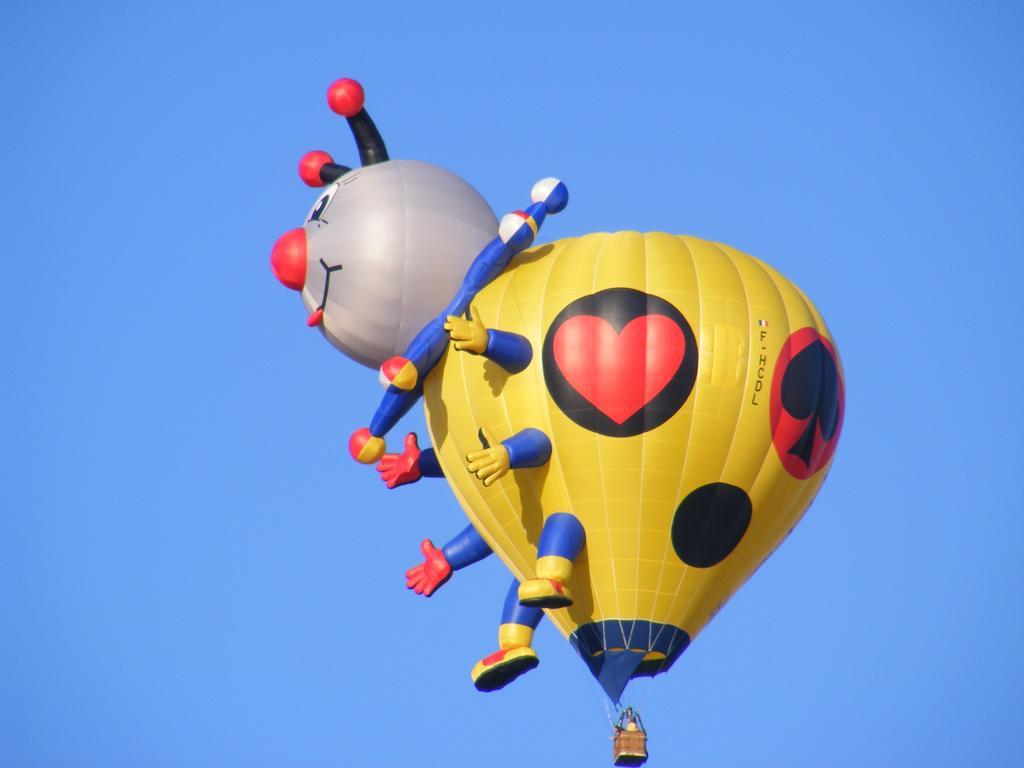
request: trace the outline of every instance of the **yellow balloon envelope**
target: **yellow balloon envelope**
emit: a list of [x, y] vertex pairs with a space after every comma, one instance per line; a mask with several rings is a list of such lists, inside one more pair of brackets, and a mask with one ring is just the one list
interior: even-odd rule
[[[729, 247], [695, 238], [656, 233], [619, 232], [563, 240], [526, 251], [478, 295], [473, 307], [488, 327], [526, 336], [535, 351], [529, 368], [513, 376], [482, 356], [450, 351], [424, 384], [428, 426], [445, 474], [469, 519], [519, 580], [533, 578], [542, 523], [551, 513], [572, 512], [584, 526], [587, 541], [568, 584], [576, 601], [568, 608], [546, 611], [615, 701], [630, 678], [663, 672], [801, 519], [828, 471], [842, 424], [844, 395], [841, 367], [834, 343], [818, 311], [796, 287], [765, 263]], [[465, 469], [465, 454], [479, 449], [482, 426], [502, 440], [530, 426], [544, 431], [553, 445], [551, 460], [544, 467], [516, 470], [487, 488]]]

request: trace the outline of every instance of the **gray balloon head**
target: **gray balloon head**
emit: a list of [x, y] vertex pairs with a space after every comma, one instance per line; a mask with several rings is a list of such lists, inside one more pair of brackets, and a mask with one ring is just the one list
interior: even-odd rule
[[418, 161], [389, 159], [383, 140], [363, 107], [362, 88], [352, 80], [340, 80], [327, 91], [331, 109], [347, 117], [359, 149], [362, 166], [353, 170], [336, 164], [326, 152], [308, 152], [300, 162], [300, 175], [307, 184], [324, 187], [300, 228], [289, 231], [276, 242], [270, 259], [273, 272], [285, 286], [299, 291], [309, 315], [308, 325], [319, 328], [327, 339], [345, 355], [374, 369], [391, 357], [402, 354], [416, 333], [452, 299], [473, 259], [497, 233], [497, 220], [489, 205], [466, 181], [441, 167]]

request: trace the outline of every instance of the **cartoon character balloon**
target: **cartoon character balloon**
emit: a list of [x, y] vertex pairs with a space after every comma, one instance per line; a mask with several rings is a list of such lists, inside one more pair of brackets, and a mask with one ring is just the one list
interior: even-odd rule
[[357, 82], [343, 78], [332, 85], [327, 95], [331, 110], [346, 117], [357, 141], [362, 167], [352, 169], [335, 163], [325, 151], [308, 152], [299, 163], [300, 176], [310, 187], [326, 186], [312, 207], [303, 226], [282, 236], [274, 247], [271, 264], [275, 274], [284, 285], [301, 292], [311, 326], [318, 327], [333, 345], [356, 361], [376, 369], [385, 360], [404, 351], [415, 334], [451, 297], [476, 253], [493, 237], [498, 223], [490, 207], [472, 187], [454, 174], [437, 166], [413, 160], [390, 160], [379, 132], [363, 106], [364, 92]]
[[[546, 612], [615, 702], [631, 678], [666, 672], [717, 611], [784, 539], [809, 507], [831, 464], [844, 417], [844, 383], [837, 349], [820, 314], [800, 290], [768, 265], [727, 245], [662, 233], [598, 233], [529, 248], [547, 215], [560, 212], [569, 201], [565, 183], [543, 179], [531, 191], [531, 205], [496, 222], [488, 207], [466, 183], [431, 165], [389, 159], [353, 81], [339, 81], [328, 90], [331, 107], [350, 118], [365, 167], [349, 171], [322, 153], [307, 154], [299, 168], [304, 181], [329, 185], [302, 229], [285, 235], [274, 248], [271, 265], [282, 283], [301, 291], [311, 319], [342, 352], [364, 364], [380, 364], [385, 394], [368, 427], [356, 430], [348, 445], [354, 459], [375, 465], [391, 489], [427, 477], [446, 477], [471, 524], [441, 548], [423, 541], [424, 562], [407, 572], [407, 586], [428, 597], [460, 569], [495, 551], [516, 577], [504, 603], [498, 650], [479, 659], [471, 673], [479, 690], [497, 690], [538, 664], [532, 633]], [[400, 452], [387, 453], [385, 435], [422, 396], [433, 448], [408, 435]]]

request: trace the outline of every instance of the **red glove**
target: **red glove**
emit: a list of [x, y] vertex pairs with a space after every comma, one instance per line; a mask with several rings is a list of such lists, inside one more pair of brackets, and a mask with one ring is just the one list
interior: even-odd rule
[[436, 548], [428, 538], [421, 543], [421, 550], [425, 558], [424, 563], [413, 567], [406, 572], [406, 587], [414, 590], [416, 594], [422, 594], [428, 598], [451, 577], [452, 569], [441, 549]]
[[421, 451], [418, 447], [416, 433], [409, 433], [406, 437], [404, 443], [404, 450], [402, 454], [385, 454], [377, 465], [377, 469], [389, 490], [401, 485], [417, 482], [420, 478], [419, 459]]

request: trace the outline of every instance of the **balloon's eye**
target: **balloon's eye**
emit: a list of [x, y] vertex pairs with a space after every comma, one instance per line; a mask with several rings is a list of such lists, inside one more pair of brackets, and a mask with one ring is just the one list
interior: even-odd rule
[[319, 220], [326, 209], [329, 201], [329, 198], [325, 196], [320, 199], [314, 208], [310, 218], [313, 220]]
[[318, 221], [328, 223], [324, 216], [338, 188], [337, 183], [329, 187], [317, 200], [307, 217], [306, 222]]

